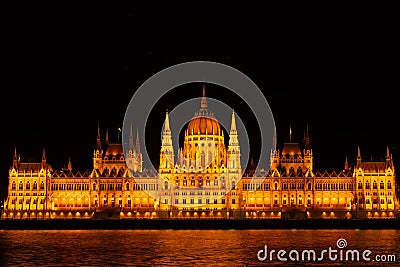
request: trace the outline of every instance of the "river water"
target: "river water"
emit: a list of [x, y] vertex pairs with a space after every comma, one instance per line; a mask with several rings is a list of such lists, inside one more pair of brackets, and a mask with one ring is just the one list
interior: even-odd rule
[[[357, 266], [361, 265], [374, 266], [400, 266], [400, 230], [0, 230], [0, 266]], [[359, 255], [359, 261], [355, 261]]]

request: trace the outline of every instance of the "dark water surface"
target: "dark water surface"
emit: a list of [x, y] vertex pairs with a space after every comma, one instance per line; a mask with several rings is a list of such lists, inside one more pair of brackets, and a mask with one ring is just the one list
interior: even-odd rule
[[[400, 266], [400, 230], [0, 230], [0, 266], [7, 266], [314, 266]], [[323, 249], [336, 249], [337, 260], [331, 260], [326, 252], [322, 261], [315, 261], [305, 254], [305, 260], [300, 260], [303, 250], [315, 250], [318, 259]], [[349, 260], [339, 260], [340, 250], [344, 253], [343, 258], [347, 250], [358, 250], [361, 258], [359, 262], [353, 261], [349, 253]], [[271, 261], [268, 257], [265, 261], [258, 260], [257, 253], [266, 246], [269, 255], [271, 250], [275, 250]], [[366, 250], [371, 250], [370, 261], [363, 261], [361, 253]], [[299, 252], [299, 261], [290, 259], [288, 253], [293, 250]], [[374, 260], [377, 255], [391, 261], [395, 258], [396, 262], [379, 263]], [[286, 262], [279, 260], [276, 253], [283, 249], [287, 253], [280, 258], [287, 258]], [[347, 245], [338, 249], [337, 239], [343, 239]], [[296, 252], [291, 253], [295, 260]], [[265, 253], [260, 253], [261, 258]]]

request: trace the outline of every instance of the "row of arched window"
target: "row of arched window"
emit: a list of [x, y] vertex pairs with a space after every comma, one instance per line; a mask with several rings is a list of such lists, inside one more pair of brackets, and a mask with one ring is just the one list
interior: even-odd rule
[[[31, 181], [27, 181], [24, 187], [24, 184], [21, 180], [18, 185], [18, 190], [24, 190], [25, 187], [25, 190], [38, 190], [38, 184], [35, 180], [32, 185], [30, 182]], [[15, 181], [13, 181], [11, 186], [11, 190], [17, 190], [17, 186]], [[40, 183], [39, 190], [44, 190], [45, 186], [43, 181]]]
[[[384, 190], [385, 188], [385, 184], [382, 180], [379, 185], [379, 189], [382, 190]], [[375, 181], [374, 180], [372, 187], [372, 189], [378, 189], [378, 183]], [[371, 187], [369, 181], [366, 181], [365, 185], [365, 189], [371, 189]], [[388, 190], [392, 189], [392, 185], [390, 181], [389, 182], [388, 180], [386, 189], [390, 189]], [[360, 181], [357, 188], [361, 190], [363, 189], [363, 183]]]

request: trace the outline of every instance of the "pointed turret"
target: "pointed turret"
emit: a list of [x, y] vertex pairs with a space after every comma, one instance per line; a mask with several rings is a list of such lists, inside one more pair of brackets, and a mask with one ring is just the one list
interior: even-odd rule
[[235, 115], [234, 111], [232, 111], [231, 124], [230, 134], [229, 137], [230, 137], [229, 142], [229, 146], [233, 146], [231, 145], [238, 146], [239, 144], [237, 131], [236, 124]]
[[306, 151], [310, 149], [310, 140], [308, 128], [308, 124], [307, 122], [306, 127], [304, 135], [304, 148]]
[[393, 159], [388, 146], [387, 145], [386, 158], [386, 166], [391, 168], [393, 171], [394, 167]]
[[290, 125], [289, 134], [289, 141], [291, 144], [292, 140], [292, 129]]
[[360, 148], [358, 145], [357, 152], [357, 168], [360, 166], [361, 162], [361, 157]]
[[142, 153], [140, 151], [140, 146], [139, 133], [137, 128], [136, 133], [136, 143], [135, 150], [137, 154], [138, 154]]
[[45, 148], [43, 148], [42, 159], [42, 165], [45, 166], [46, 165], [46, 161]]
[[202, 95], [201, 104], [200, 110], [207, 110], [208, 106], [207, 108], [207, 103], [205, 89], [205, 84], [203, 83], [202, 91]]
[[390, 151], [389, 152], [389, 148], [387, 145], [387, 147], [386, 151], [387, 149], [386, 154], [386, 159], [388, 162], [391, 158]]
[[16, 146], [14, 149], [13, 164], [13, 168], [16, 169], [18, 168], [19, 159], [17, 153]]
[[166, 115], [163, 128], [163, 134], [169, 134], [171, 133], [169, 121], [169, 115], [167, 110]]
[[159, 171], [162, 172], [166, 171], [169, 172], [169, 169], [174, 167], [174, 151], [172, 143], [172, 138], [169, 121], [169, 116], [167, 111], [166, 114], [165, 121], [164, 123], [162, 137], [162, 144], [160, 154], [160, 160]]
[[69, 167], [67, 167], [69, 171], [72, 171], [72, 166], [71, 159], [69, 156], [68, 166]]
[[97, 133], [96, 148], [97, 150], [101, 150], [101, 145], [100, 130], [100, 126], [98, 122], [98, 129]]
[[238, 135], [236, 125], [235, 114], [232, 110], [231, 126], [229, 138], [228, 153], [228, 167], [234, 170], [241, 170], [240, 155], [240, 147], [238, 139]]
[[133, 150], [134, 146], [133, 134], [132, 125], [131, 123], [129, 133], [129, 150]]
[[93, 158], [93, 166], [96, 170], [96, 168], [100, 168], [101, 164], [102, 156], [103, 153], [101, 140], [100, 131], [100, 126], [98, 122], [97, 137], [96, 144], [96, 148], [94, 149]]
[[344, 170], [347, 171], [349, 170], [348, 161], [348, 159], [346, 155], [345, 161]]
[[128, 151], [126, 155], [126, 162], [129, 169], [134, 172], [142, 172], [142, 154], [140, 153], [140, 149], [138, 135], [138, 130], [137, 132], [136, 143], [136, 147], [135, 149], [133, 134], [132, 124], [130, 125], [129, 136], [129, 147]]

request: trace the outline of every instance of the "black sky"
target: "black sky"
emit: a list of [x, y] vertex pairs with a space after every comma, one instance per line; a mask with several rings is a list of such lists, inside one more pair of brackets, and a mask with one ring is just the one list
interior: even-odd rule
[[[15, 146], [22, 159], [40, 159], [43, 147], [46, 151], [48, 162], [57, 168], [67, 164], [69, 156], [75, 168], [90, 169], [92, 152], [95, 145], [98, 122], [102, 127], [103, 134], [108, 127], [111, 140], [117, 140], [117, 127], [121, 126], [126, 108], [136, 89], [149, 77], [167, 67], [187, 61], [206, 60], [218, 62], [234, 67], [248, 76], [262, 89], [274, 115], [279, 145], [288, 140], [291, 125], [294, 137], [301, 141], [305, 125], [308, 124], [317, 169], [342, 169], [346, 155], [353, 164], [359, 145], [363, 157], [377, 159], [385, 156], [387, 145], [397, 155], [400, 143], [398, 125], [398, 99], [395, 95], [398, 90], [399, 56], [394, 17], [384, 13], [378, 8], [343, 10], [298, 13], [287, 10], [260, 10], [252, 16], [250, 11], [215, 13], [206, 8], [190, 9], [186, 12], [155, 12], [138, 8], [86, 10], [75, 8], [49, 11], [38, 7], [22, 9], [8, 9], [4, 18], [2, 43], [3, 83], [1, 111], [2, 135], [0, 144], [1, 184], [3, 188], [7, 185], [7, 177]], [[162, 123], [165, 109], [175, 98], [170, 96], [169, 104], [160, 103], [158, 123]], [[214, 97], [230, 102], [224, 94], [214, 93]], [[186, 97], [200, 94], [196, 86]], [[153, 146], [153, 151], [158, 157], [159, 147]]]

